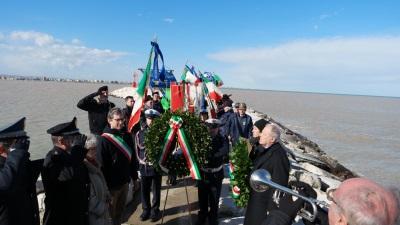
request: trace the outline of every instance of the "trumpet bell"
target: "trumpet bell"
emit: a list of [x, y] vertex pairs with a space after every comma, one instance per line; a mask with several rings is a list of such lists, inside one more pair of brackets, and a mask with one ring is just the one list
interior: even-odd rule
[[270, 186], [266, 185], [271, 178], [271, 177], [270, 173], [266, 170], [262, 169], [260, 169], [255, 171], [251, 174], [250, 183], [251, 188], [257, 192], [263, 192], [269, 189], [269, 187]]

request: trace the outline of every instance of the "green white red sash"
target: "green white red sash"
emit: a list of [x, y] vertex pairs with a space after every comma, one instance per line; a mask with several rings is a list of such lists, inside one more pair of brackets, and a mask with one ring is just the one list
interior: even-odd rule
[[240, 188], [238, 186], [234, 185], [232, 185], [234, 182], [234, 173], [233, 175], [234, 170], [234, 166], [231, 161], [230, 163], [229, 161], [229, 173], [230, 179], [232, 191], [232, 197], [234, 198], [238, 198], [240, 194]]
[[190, 174], [193, 179], [200, 180], [201, 178], [199, 170], [196, 162], [190, 149], [190, 146], [186, 137], [184, 131], [181, 127], [183, 122], [182, 118], [178, 116], [172, 116], [169, 122], [170, 128], [167, 133], [164, 139], [164, 145], [163, 150], [161, 156], [159, 160], [159, 164], [161, 168], [164, 172], [168, 173], [168, 169], [163, 165], [167, 158], [170, 151], [170, 148], [173, 142], [176, 134], [181, 148], [186, 160], [188, 169], [190, 170]]
[[130, 162], [131, 160], [132, 155], [132, 151], [131, 149], [123, 139], [122, 137], [109, 133], [103, 133], [101, 136], [105, 138], [111, 142], [112, 143], [127, 157]]

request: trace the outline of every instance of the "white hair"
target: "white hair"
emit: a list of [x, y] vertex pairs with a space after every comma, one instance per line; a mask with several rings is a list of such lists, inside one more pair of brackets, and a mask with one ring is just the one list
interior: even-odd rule
[[269, 127], [270, 131], [270, 134], [273, 139], [274, 137], [275, 142], [279, 142], [281, 133], [279, 128], [275, 125], [271, 124], [267, 124], [266, 127]]
[[[347, 217], [348, 224], [355, 225], [391, 225], [387, 224], [389, 219], [388, 210], [382, 209], [380, 203], [385, 202], [381, 195], [374, 190], [367, 187], [360, 187], [359, 189], [351, 194], [351, 196], [344, 197], [337, 200], [340, 211]], [[381, 213], [385, 211], [387, 213]], [[385, 204], [382, 206], [386, 206]]]

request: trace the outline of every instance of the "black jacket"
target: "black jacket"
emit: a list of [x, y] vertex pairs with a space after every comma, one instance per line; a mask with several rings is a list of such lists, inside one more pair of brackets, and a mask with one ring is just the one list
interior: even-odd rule
[[25, 163], [29, 159], [29, 154], [27, 151], [15, 150], [9, 154], [7, 159], [3, 157], [0, 157], [0, 225], [9, 225], [9, 211], [8, 206], [10, 193], [15, 186], [18, 174], [21, 167], [20, 165]]
[[204, 167], [209, 168], [216, 168], [220, 167], [223, 163], [224, 159], [228, 156], [229, 150], [229, 143], [227, 137], [222, 135], [219, 132], [217, 136], [212, 137], [212, 141], [211, 143], [212, 147], [212, 151], [209, 156], [207, 162], [208, 160], [208, 164]]
[[120, 132], [120, 131], [106, 127], [103, 132], [121, 136], [131, 149], [132, 153], [131, 161], [111, 142], [104, 137], [100, 137], [97, 144], [98, 158], [102, 171], [107, 183], [109, 189], [112, 190], [119, 187], [124, 184], [129, 183], [131, 178], [136, 181], [137, 177], [137, 162], [136, 155], [133, 150], [133, 146], [132, 139], [129, 134]]
[[43, 159], [40, 160], [30, 161], [28, 157], [22, 161], [20, 165], [17, 173], [16, 178], [12, 184], [10, 189], [7, 194], [6, 198], [6, 203], [8, 211], [8, 220], [10, 225], [39, 225], [40, 223], [39, 213], [36, 190], [36, 182], [41, 170], [43, 162]]
[[107, 125], [107, 115], [110, 109], [115, 107], [115, 104], [111, 102], [103, 103], [101, 103], [97, 102], [94, 98], [99, 94], [96, 92], [85, 97], [78, 102], [77, 107], [88, 112], [88, 115], [90, 132], [94, 134], [101, 135], [103, 130]]
[[[262, 146], [258, 146], [259, 155], [253, 162], [253, 168], [251, 172], [253, 172], [258, 169], [266, 169], [271, 175], [271, 180], [274, 182], [283, 186], [287, 186], [289, 177], [290, 166], [288, 158], [286, 152], [283, 148], [280, 143], [275, 143], [265, 150]], [[245, 216], [244, 225], [258, 225], [262, 224], [262, 221], [266, 218], [267, 212], [276, 209], [276, 204], [271, 200], [275, 189], [271, 189], [264, 192], [256, 192], [253, 190], [251, 190], [246, 212]]]
[[84, 225], [88, 224], [88, 201], [90, 194], [90, 182], [87, 169], [83, 161], [85, 157], [87, 150], [81, 147], [73, 147], [70, 153], [67, 152], [55, 146], [47, 155], [44, 162], [42, 174], [44, 188], [46, 196], [45, 201], [46, 208], [43, 220], [43, 225]]

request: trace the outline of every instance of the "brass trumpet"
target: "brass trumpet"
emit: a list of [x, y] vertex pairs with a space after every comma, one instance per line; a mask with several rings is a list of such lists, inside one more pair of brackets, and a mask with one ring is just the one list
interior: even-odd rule
[[267, 190], [271, 187], [284, 192], [292, 195], [302, 199], [307, 202], [311, 204], [313, 211], [312, 213], [308, 211], [303, 208], [299, 211], [299, 215], [310, 222], [314, 221], [318, 213], [317, 208], [317, 204], [325, 208], [329, 208], [329, 204], [325, 202], [316, 199], [310, 198], [305, 197], [293, 191], [293, 190], [275, 183], [271, 181], [271, 175], [267, 170], [263, 169], [258, 169], [251, 174], [250, 185], [255, 191], [259, 192], [263, 192]]

